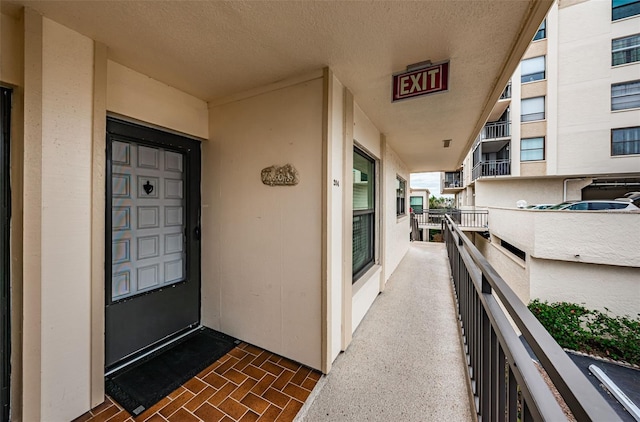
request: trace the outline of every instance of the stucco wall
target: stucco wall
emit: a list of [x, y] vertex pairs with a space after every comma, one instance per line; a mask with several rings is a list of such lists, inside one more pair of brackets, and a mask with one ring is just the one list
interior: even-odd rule
[[[343, 176], [344, 156], [344, 136], [345, 132], [344, 121], [344, 87], [336, 77], [332, 75], [332, 101], [329, 105], [332, 131], [329, 139], [331, 155], [328, 160], [330, 179], [329, 187], [331, 206], [330, 212], [331, 228], [331, 244], [329, 248], [331, 259], [331, 265], [329, 279], [331, 298], [330, 319], [331, 327], [330, 331], [331, 335], [330, 360], [333, 361], [338, 355], [342, 348], [343, 286], [343, 224], [344, 200], [343, 195], [346, 180]], [[334, 182], [338, 181], [338, 187]]]
[[530, 263], [531, 281], [531, 299], [540, 298], [551, 302], [566, 301], [581, 304], [590, 309], [597, 309], [604, 312], [606, 308], [616, 315], [627, 315], [635, 318], [640, 312], [640, 268], [619, 267], [606, 265], [583, 264], [560, 261], [532, 259]]
[[[640, 109], [610, 112], [611, 83], [637, 80], [640, 74], [638, 63], [615, 67], [611, 67], [611, 40], [619, 36], [637, 33], [640, 17], [612, 23], [609, 19], [601, 19], [611, 14], [611, 3], [604, 1], [589, 1], [559, 10], [559, 24], [562, 29], [559, 35], [559, 70], [560, 79], [558, 87], [558, 174], [591, 174], [637, 172], [640, 168], [640, 155], [611, 157], [611, 128], [637, 126], [640, 121]], [[584, 28], [588, 28], [588, 36], [584, 37]], [[593, 61], [593, 57], [601, 58]]]
[[[383, 168], [385, 196], [384, 211], [385, 215], [384, 258], [384, 282], [386, 282], [398, 265], [408, 250], [410, 233], [410, 220], [409, 213], [410, 203], [409, 182], [409, 173], [407, 168], [390, 146], [385, 145], [384, 152]], [[396, 216], [396, 179], [398, 175], [405, 180], [405, 214], [402, 216]], [[428, 198], [426, 202], [428, 208]]]
[[[202, 213], [202, 322], [206, 325], [315, 368], [321, 368], [321, 249], [322, 129], [323, 79], [315, 79], [212, 107], [209, 114], [211, 141], [203, 143]], [[263, 185], [260, 174], [263, 168], [288, 163], [298, 168], [300, 183], [296, 186], [288, 187]]]
[[91, 184], [93, 97], [93, 41], [54, 22], [30, 14], [25, 47], [29, 52], [26, 57], [39, 59], [31, 62], [25, 80], [25, 128], [24, 199], [25, 211], [24, 248], [25, 287], [24, 316], [24, 420], [71, 420], [88, 410], [90, 401], [90, 320]]
[[524, 262], [500, 246], [498, 241], [494, 238], [490, 241], [476, 234], [474, 237], [474, 243], [478, 249], [490, 264], [514, 291], [523, 303], [528, 303], [530, 299], [529, 268]]
[[[562, 300], [580, 303], [588, 303], [590, 307], [602, 309], [606, 307], [615, 313], [635, 315], [640, 311], [640, 253], [637, 248], [629, 247], [629, 239], [640, 238], [640, 226], [636, 223], [640, 214], [627, 212], [563, 211], [504, 209], [490, 208], [489, 220], [492, 235], [504, 240], [526, 252], [527, 256], [526, 264], [528, 281], [530, 285], [530, 297], [553, 301]], [[491, 249], [478, 247], [509, 285], [515, 286], [522, 285], [522, 278], [508, 268], [502, 269]]]
[[21, 23], [21, 19], [11, 16], [5, 14], [1, 14], [0, 31], [0, 46], [2, 54], [0, 54], [0, 81], [4, 83], [15, 85], [22, 85], [23, 74], [22, 65], [23, 61], [22, 52], [22, 42], [23, 38], [22, 33], [23, 28]]
[[[381, 253], [380, 240], [382, 233], [379, 223], [376, 230], [376, 265], [359, 279], [354, 283], [352, 293], [352, 319], [351, 326], [352, 332], [354, 332], [380, 291], [382, 282]], [[385, 179], [381, 177], [381, 145], [380, 132], [368, 118], [358, 105], [354, 102], [353, 111], [353, 134], [354, 142], [363, 148], [377, 160], [376, 169], [377, 173], [376, 178], [376, 184], [377, 186], [376, 195], [377, 201], [376, 210], [379, 214], [381, 209], [380, 197], [385, 187], [382, 181]], [[380, 221], [380, 217], [376, 220]]]
[[109, 60], [107, 71], [107, 111], [133, 118], [140, 121], [204, 139], [208, 139], [209, 133], [208, 111], [206, 102], [178, 90], [113, 61]]
[[475, 205], [479, 207], [486, 207], [490, 206], [515, 208], [518, 200], [524, 199], [529, 204], [548, 204], [559, 203], [563, 201], [563, 179], [507, 179], [505, 180], [477, 180], [475, 184]]

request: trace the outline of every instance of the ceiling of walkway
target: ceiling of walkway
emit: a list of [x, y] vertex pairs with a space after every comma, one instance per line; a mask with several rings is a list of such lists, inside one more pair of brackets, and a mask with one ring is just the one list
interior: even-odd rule
[[[413, 172], [451, 170], [459, 166], [551, 4], [551, 0], [417, 1], [64, 1], [21, 1], [3, 0], [3, 7], [8, 3], [25, 5], [60, 23], [107, 45], [111, 59], [204, 100], [210, 101], [329, 66], [341, 82], [350, 89], [359, 105]], [[404, 70], [407, 65], [426, 60], [434, 62], [450, 60], [450, 88], [448, 92], [391, 103], [391, 74]], [[451, 139], [450, 148], [443, 148], [444, 139]]]

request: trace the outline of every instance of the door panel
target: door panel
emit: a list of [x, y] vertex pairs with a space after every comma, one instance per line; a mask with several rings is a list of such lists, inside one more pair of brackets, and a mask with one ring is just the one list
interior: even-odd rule
[[171, 134], [115, 120], [110, 118], [107, 123], [107, 155], [108, 163], [106, 231], [107, 238], [106, 287], [106, 367], [125, 362], [129, 358], [199, 323], [200, 307], [200, 250], [199, 227], [200, 193], [200, 147], [199, 142]]
[[112, 145], [112, 249], [112, 281], [111, 300], [115, 301], [185, 280], [185, 205], [183, 163], [185, 159], [184, 154], [170, 151], [162, 148], [152, 148], [138, 144], [113, 140]]

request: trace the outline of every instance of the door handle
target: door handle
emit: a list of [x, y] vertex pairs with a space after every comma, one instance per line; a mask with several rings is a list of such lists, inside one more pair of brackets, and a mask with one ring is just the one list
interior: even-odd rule
[[197, 240], [199, 241], [201, 237], [201, 233], [199, 225], [194, 228], [194, 234], [195, 240]]

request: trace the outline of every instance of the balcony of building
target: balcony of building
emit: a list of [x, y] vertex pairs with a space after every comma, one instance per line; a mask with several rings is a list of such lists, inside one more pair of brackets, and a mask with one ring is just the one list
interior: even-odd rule
[[472, 172], [472, 176], [473, 180], [484, 177], [509, 176], [511, 173], [511, 159], [501, 159], [497, 160], [482, 161], [476, 164], [473, 168]]
[[488, 118], [488, 121], [491, 122], [497, 121], [505, 112], [510, 105], [511, 101], [511, 97], [512, 85], [510, 80], [502, 93], [499, 99], [494, 106]]
[[415, 219], [418, 229], [442, 229], [442, 226], [447, 216], [451, 217], [454, 223], [463, 231], [478, 231], [482, 232], [488, 230], [488, 210], [471, 210], [449, 209], [430, 209], [422, 213], [416, 213], [411, 217]]
[[464, 181], [463, 174], [462, 170], [451, 172], [446, 172], [442, 173], [441, 184], [441, 190], [440, 188], [442, 194], [454, 194], [464, 189]]

